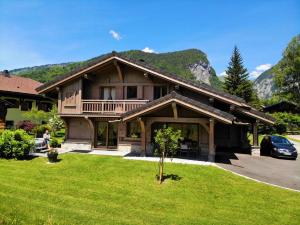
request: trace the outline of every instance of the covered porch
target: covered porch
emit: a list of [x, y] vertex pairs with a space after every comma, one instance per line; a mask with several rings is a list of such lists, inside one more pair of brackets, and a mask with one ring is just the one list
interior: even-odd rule
[[140, 151], [141, 155], [146, 156], [153, 155], [155, 147], [154, 142], [154, 137], [155, 131], [165, 125], [173, 127], [182, 130], [184, 140], [180, 144], [180, 148], [178, 151], [179, 157], [193, 157], [211, 161], [215, 161], [215, 152], [216, 148], [215, 139], [215, 125], [219, 123], [231, 125], [233, 122], [234, 116], [207, 105], [183, 96], [176, 93], [172, 93], [164, 98], [154, 101], [136, 110], [124, 114], [122, 121], [123, 123], [138, 122], [141, 129], [141, 147]]

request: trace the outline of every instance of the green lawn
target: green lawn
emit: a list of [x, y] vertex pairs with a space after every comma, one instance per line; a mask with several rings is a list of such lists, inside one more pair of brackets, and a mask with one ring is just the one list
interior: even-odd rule
[[176, 180], [167, 179], [161, 186], [156, 182], [155, 177], [157, 164], [151, 162], [131, 161], [116, 157], [70, 154], [60, 155], [61, 161], [56, 164], [47, 164], [46, 158], [39, 158], [29, 161], [0, 160], [0, 224], [132, 224], [269, 224], [299, 224], [300, 218], [300, 193], [289, 191], [248, 180], [214, 167], [173, 164], [167, 164], [166, 173], [178, 176], [182, 179]]

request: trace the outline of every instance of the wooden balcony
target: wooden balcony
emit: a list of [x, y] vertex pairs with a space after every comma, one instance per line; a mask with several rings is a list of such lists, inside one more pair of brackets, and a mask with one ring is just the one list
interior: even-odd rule
[[91, 113], [112, 114], [119, 114], [127, 112], [140, 107], [141, 106], [149, 102], [148, 100], [82, 100], [82, 104], [81, 108], [83, 113]]

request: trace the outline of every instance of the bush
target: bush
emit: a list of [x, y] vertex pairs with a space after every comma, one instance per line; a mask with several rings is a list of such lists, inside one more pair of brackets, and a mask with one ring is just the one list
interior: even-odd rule
[[56, 138], [52, 138], [50, 142], [50, 146], [53, 148], [57, 148], [61, 146], [60, 145], [57, 139]]
[[36, 135], [36, 137], [43, 137], [43, 135], [47, 129], [50, 133], [51, 131], [51, 127], [47, 124], [41, 124], [43, 125], [39, 125], [34, 128], [34, 132]]
[[32, 148], [33, 148], [34, 144], [32, 137], [25, 132], [24, 130], [19, 129], [14, 131], [8, 130], [3, 131], [0, 136], [0, 157], [3, 158], [12, 159], [10, 158], [22, 159], [26, 157], [29, 153]]
[[275, 125], [273, 126], [265, 125], [261, 125], [259, 128], [259, 132], [265, 134], [274, 134], [272, 133], [282, 134], [288, 131], [299, 131], [300, 129], [300, 115], [296, 114], [289, 113], [283, 112], [276, 112], [278, 113], [269, 114], [272, 116], [276, 119]]
[[22, 129], [26, 131], [28, 133], [32, 132], [36, 125], [32, 122], [27, 120], [23, 120], [25, 121], [21, 121], [17, 124], [17, 128], [20, 129]]

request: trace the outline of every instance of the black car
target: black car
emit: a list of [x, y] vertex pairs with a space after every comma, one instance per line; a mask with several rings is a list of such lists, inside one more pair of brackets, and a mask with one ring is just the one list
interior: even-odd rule
[[262, 141], [260, 147], [261, 151], [261, 155], [270, 155], [275, 157], [286, 158], [296, 159], [298, 154], [296, 149], [294, 146], [289, 140], [285, 138], [280, 136], [273, 135], [271, 136], [265, 136]]

